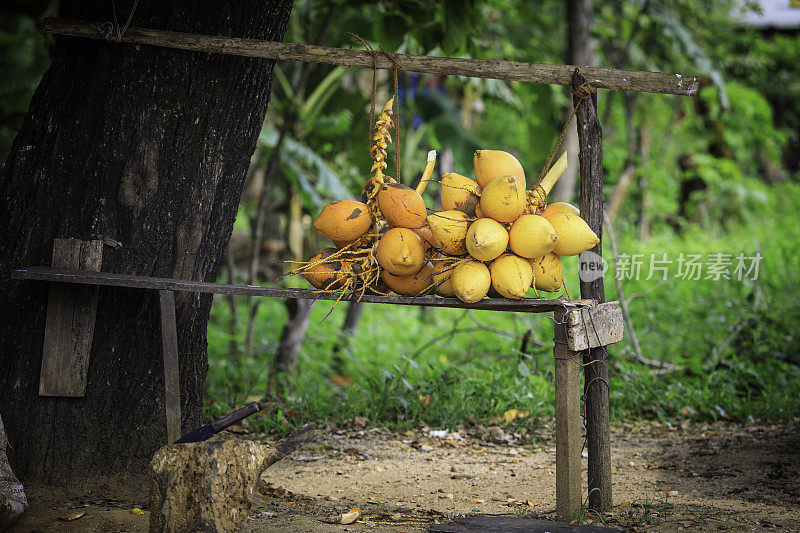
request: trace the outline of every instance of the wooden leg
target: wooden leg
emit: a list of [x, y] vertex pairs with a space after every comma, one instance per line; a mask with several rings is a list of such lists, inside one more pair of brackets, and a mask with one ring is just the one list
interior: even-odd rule
[[584, 352], [584, 370], [586, 405], [587, 451], [589, 457], [587, 479], [590, 493], [588, 498], [589, 508], [599, 511], [609, 511], [612, 506], [611, 465], [609, 411], [608, 369], [605, 359], [605, 353], [602, 348], [595, 348]]
[[579, 353], [568, 350], [565, 320], [563, 309], [555, 312], [555, 345], [554, 349], [555, 363], [555, 406], [556, 428], [556, 501], [557, 519], [568, 522], [576, 518], [576, 510], [581, 506], [581, 455], [580, 390], [580, 376]]
[[172, 443], [181, 437], [180, 390], [179, 369], [177, 339], [176, 317], [174, 292], [170, 290], [159, 290], [161, 323], [163, 363], [165, 392], [164, 399], [166, 426], [166, 443]]
[[[587, 384], [586, 392], [589, 504], [590, 508], [600, 512], [611, 510], [612, 500], [610, 445], [608, 372], [605, 356], [593, 349], [585, 362], [597, 361], [586, 367], [585, 380]], [[580, 213], [591, 229], [602, 239], [603, 211], [603, 136], [597, 113], [597, 94], [584, 98], [577, 111], [576, 118], [580, 150], [579, 154], [580, 168]], [[605, 301], [603, 280], [602, 276], [583, 276], [580, 284], [581, 298], [594, 299], [597, 304]], [[591, 251], [593, 255], [581, 254], [581, 266], [598, 261], [602, 254], [602, 244], [598, 243]], [[572, 81], [573, 89], [587, 81], [576, 69]]]

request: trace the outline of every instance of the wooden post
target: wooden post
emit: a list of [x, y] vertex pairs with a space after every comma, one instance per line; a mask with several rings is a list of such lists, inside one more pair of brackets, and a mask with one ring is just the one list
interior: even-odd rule
[[174, 291], [159, 289], [163, 362], [165, 395], [164, 396], [164, 404], [166, 424], [166, 441], [169, 445], [181, 437], [180, 388], [176, 319]]
[[558, 520], [569, 522], [575, 518], [576, 511], [581, 504], [581, 441], [580, 400], [580, 368], [579, 361], [580, 353], [569, 350], [567, 343], [566, 312], [563, 308], [554, 312], [555, 328], [554, 332], [555, 384], [556, 450], [556, 508]]
[[[86, 389], [88, 368], [97, 308], [98, 286], [93, 286], [52, 283], [49, 288], [49, 294], [43, 348], [39, 392], [39, 396], [83, 397]], [[102, 263], [102, 240], [85, 241], [74, 239], [55, 239], [53, 244], [52, 267], [99, 271]]]
[[[610, 510], [612, 503], [608, 372], [605, 348], [587, 349], [583, 354], [585, 374], [586, 420], [587, 431], [589, 508], [602, 512]], [[603, 203], [602, 130], [597, 115], [597, 99], [595, 94], [584, 99], [576, 112], [579, 143], [580, 181], [580, 211], [582, 217], [602, 240]], [[605, 301], [601, 263], [602, 253], [602, 241], [591, 250], [580, 255], [581, 298], [595, 300], [598, 304]], [[576, 68], [572, 78], [573, 89], [587, 81]]]

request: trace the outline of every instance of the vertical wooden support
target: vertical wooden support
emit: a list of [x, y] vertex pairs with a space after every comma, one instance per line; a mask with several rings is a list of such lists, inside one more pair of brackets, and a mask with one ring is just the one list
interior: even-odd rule
[[170, 290], [159, 290], [164, 380], [165, 391], [164, 402], [166, 425], [166, 443], [172, 443], [181, 437], [180, 390], [175, 301], [174, 292]]
[[555, 382], [556, 451], [556, 508], [558, 520], [569, 522], [574, 519], [576, 511], [581, 506], [581, 431], [580, 408], [580, 377], [579, 352], [570, 351], [567, 345], [566, 321], [565, 310], [558, 310], [554, 312], [555, 326], [554, 334]]
[[[599, 511], [609, 511], [612, 505], [608, 370], [605, 349], [599, 348], [585, 351], [583, 355], [585, 373], [586, 421], [587, 431], [589, 508]], [[584, 99], [576, 112], [579, 143], [580, 181], [580, 209], [582, 217], [602, 240], [603, 205], [602, 129], [597, 116], [597, 99], [595, 94]], [[600, 242], [589, 253], [581, 254], [580, 265], [581, 280], [580, 285], [581, 297], [601, 303], [605, 301], [603, 275], [596, 275], [602, 255], [602, 241]], [[587, 80], [576, 69], [572, 81], [574, 90]]]
[[[40, 376], [39, 396], [83, 397], [86, 389], [87, 377], [97, 306], [98, 286], [50, 283]], [[102, 240], [85, 241], [74, 239], [55, 239], [53, 246], [52, 267], [100, 271], [102, 262]]]

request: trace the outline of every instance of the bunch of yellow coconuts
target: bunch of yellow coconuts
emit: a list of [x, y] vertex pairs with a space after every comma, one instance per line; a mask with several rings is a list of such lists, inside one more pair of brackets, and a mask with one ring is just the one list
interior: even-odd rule
[[382, 172], [386, 167], [386, 147], [391, 141], [388, 131], [391, 124], [391, 100], [384, 108], [376, 123], [372, 149], [374, 175], [367, 180], [360, 201], [340, 200], [326, 205], [315, 221], [314, 227], [322, 236], [332, 239], [336, 247], [320, 250], [298, 270], [316, 289], [381, 294], [395, 293], [412, 296], [430, 293], [474, 303], [488, 295], [516, 299], [524, 298], [529, 289], [558, 292], [563, 284], [561, 256], [577, 255], [595, 246], [600, 240], [580, 216], [577, 208], [564, 202], [546, 204], [547, 195], [566, 168], [566, 154], [562, 155], [533, 189], [527, 191], [525, 173], [517, 158], [507, 152], [495, 150], [477, 150], [473, 159], [475, 180], [453, 172], [443, 174], [441, 181], [441, 211], [428, 212], [421, 194], [429, 181], [435, 160], [435, 152], [429, 152], [427, 166], [417, 189], [400, 184]]

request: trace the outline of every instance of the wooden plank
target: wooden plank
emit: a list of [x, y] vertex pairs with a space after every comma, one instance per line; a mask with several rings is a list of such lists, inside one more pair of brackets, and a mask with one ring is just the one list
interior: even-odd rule
[[580, 376], [579, 353], [569, 350], [567, 343], [565, 312], [563, 309], [554, 312], [555, 330], [554, 334], [555, 382], [556, 453], [556, 512], [558, 520], [570, 522], [577, 517], [576, 513], [581, 504], [581, 444], [580, 395]]
[[[129, 27], [119, 42], [142, 44], [194, 51], [283, 60], [310, 62], [366, 68], [372, 68], [374, 59], [367, 51], [343, 49], [295, 43], [287, 43], [228, 37], [203, 35]], [[407, 55], [398, 53], [395, 57], [400, 71], [499, 79], [549, 84], [570, 85], [572, 73], [576, 67], [568, 65]], [[701, 80], [698, 76], [590, 67], [580, 67], [582, 72], [591, 80], [623, 90], [689, 96], [697, 95]], [[83, 21], [47, 18], [42, 25], [42, 33], [102, 40], [107, 40], [92, 24]], [[391, 70], [394, 63], [387, 57], [380, 55], [377, 61], [377, 68]], [[115, 36], [108, 42], [118, 42]]]
[[174, 292], [169, 290], [159, 290], [162, 344], [163, 366], [165, 392], [164, 403], [166, 427], [166, 444], [170, 444], [181, 438], [180, 388], [176, 317]]
[[[335, 292], [322, 293], [304, 289], [285, 289], [257, 286], [249, 286], [127, 275], [102, 272], [90, 272], [72, 269], [59, 269], [48, 267], [29, 267], [11, 272], [11, 278], [21, 280], [35, 280], [161, 290], [287, 298], [295, 298], [325, 300], [337, 300], [341, 296]], [[422, 306], [539, 313], [568, 308], [592, 305], [592, 300], [541, 299], [529, 298], [514, 300], [502, 298], [484, 299], [473, 304], [467, 304], [455, 298], [445, 298], [433, 296], [421, 296], [417, 297], [364, 295], [361, 301], [367, 303], [377, 303]], [[354, 297], [348, 294], [343, 297], [342, 301], [358, 300], [358, 294]]]
[[[582, 298], [595, 300], [599, 304], [605, 301], [602, 269], [588, 267], [602, 264], [603, 182], [603, 145], [602, 130], [597, 115], [597, 94], [583, 100], [576, 113], [579, 144], [580, 182], [580, 209], [582, 217], [601, 240], [594, 248], [580, 257], [580, 289]], [[586, 407], [589, 507], [600, 512], [610, 511], [612, 504], [608, 369], [606, 359], [607, 353], [605, 349], [594, 351], [590, 349], [583, 353]], [[576, 70], [573, 76], [573, 88], [577, 88], [587, 80]]]
[[[86, 391], [88, 366], [92, 344], [97, 307], [98, 287], [92, 286], [55, 283], [50, 285], [48, 301], [40, 376], [39, 396], [83, 397]], [[102, 263], [102, 240], [84, 241], [76, 239], [54, 239], [52, 266], [99, 271]]]
[[427, 531], [431, 533], [620, 533], [621, 530], [602, 526], [561, 523], [548, 520], [502, 516], [465, 516], [455, 518], [447, 523], [429, 525]]
[[571, 351], [581, 351], [620, 342], [623, 338], [623, 316], [619, 301], [601, 303], [597, 307], [576, 309], [567, 313], [567, 326], [568, 345]]

